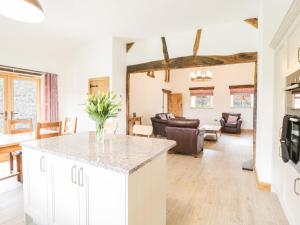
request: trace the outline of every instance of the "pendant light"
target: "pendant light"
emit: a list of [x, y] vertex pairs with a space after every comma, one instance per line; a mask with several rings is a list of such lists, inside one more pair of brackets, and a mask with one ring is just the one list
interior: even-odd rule
[[42, 22], [45, 16], [42, 8], [38, 0], [0, 0], [0, 15], [2, 15], [15, 20], [23, 22], [33, 23], [37, 23]]

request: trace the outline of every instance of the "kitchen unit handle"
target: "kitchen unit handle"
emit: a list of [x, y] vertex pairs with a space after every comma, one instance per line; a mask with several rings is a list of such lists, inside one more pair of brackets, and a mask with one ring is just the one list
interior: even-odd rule
[[297, 192], [297, 184], [300, 180], [300, 178], [296, 178], [294, 181], [294, 193], [298, 196], [299, 196], [299, 192]]
[[83, 168], [81, 167], [78, 172], [78, 182], [79, 186], [83, 187], [84, 186], [83, 181]]
[[40, 157], [40, 170], [41, 172], [45, 172], [45, 156], [41, 156], [43, 157]]
[[76, 176], [76, 172], [77, 168], [75, 164], [71, 169], [71, 182], [75, 184], [77, 184]]

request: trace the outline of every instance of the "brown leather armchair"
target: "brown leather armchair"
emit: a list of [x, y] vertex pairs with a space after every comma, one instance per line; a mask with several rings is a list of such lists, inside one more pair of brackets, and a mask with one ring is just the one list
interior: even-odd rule
[[167, 139], [176, 141], [178, 143], [177, 144], [174, 148], [170, 149], [175, 152], [194, 155], [192, 156], [197, 157], [200, 152], [203, 151], [204, 141], [204, 131], [198, 129], [200, 122], [199, 120], [172, 120], [168, 122], [168, 126], [166, 128]]
[[[220, 121], [221, 127], [221, 131], [225, 133], [241, 133], [241, 128], [242, 122], [241, 115], [240, 113], [234, 114], [236, 113], [222, 113], [222, 117]], [[228, 118], [231, 114], [231, 116], [236, 116], [237, 118], [237, 119], [236, 123], [228, 123]]]
[[172, 120], [185, 120], [185, 118], [183, 117], [178, 117], [172, 118], [170, 117], [170, 113], [158, 113], [160, 114], [156, 114], [155, 117], [152, 117], [151, 120], [153, 128], [153, 133], [156, 137], [158, 135], [162, 137], [166, 137], [166, 133], [165, 129], [167, 126], [169, 121]]

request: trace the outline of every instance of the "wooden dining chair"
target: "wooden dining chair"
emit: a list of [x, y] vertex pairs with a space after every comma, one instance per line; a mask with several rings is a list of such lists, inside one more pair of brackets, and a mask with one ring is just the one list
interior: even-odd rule
[[116, 134], [117, 129], [118, 127], [118, 123], [115, 121], [107, 121], [105, 124], [104, 129], [105, 133], [112, 134]]
[[75, 134], [77, 131], [77, 117], [66, 117], [64, 123], [63, 135], [64, 134]]
[[[18, 119], [14, 120], [7, 120], [7, 132], [9, 135], [16, 134], [25, 133], [29, 133], [33, 132], [33, 130], [32, 119]], [[20, 151], [11, 152], [9, 153], [10, 165], [10, 171], [13, 172], [15, 171], [14, 168], [14, 156], [16, 159], [16, 170], [18, 173], [19, 171], [18, 180], [18, 181], [22, 182], [22, 155], [21, 146], [19, 150]]]
[[38, 122], [36, 126], [36, 128], [35, 135], [36, 139], [41, 139], [48, 138], [52, 137], [61, 136], [62, 132], [62, 122], [60, 121], [56, 122]]
[[134, 125], [133, 128], [133, 134], [136, 135], [143, 136], [147, 136], [148, 138], [152, 135], [153, 129], [153, 127], [152, 126], [140, 125]]

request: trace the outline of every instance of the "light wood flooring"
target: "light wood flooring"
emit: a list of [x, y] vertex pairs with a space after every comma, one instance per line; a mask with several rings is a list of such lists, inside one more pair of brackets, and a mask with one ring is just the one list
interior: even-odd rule
[[[222, 135], [217, 142], [206, 142], [204, 151], [199, 158], [194, 158], [190, 156], [172, 154], [168, 155], [168, 182], [167, 215], [167, 225], [288, 225], [279, 203], [276, 197], [273, 193], [264, 192], [256, 189], [255, 180], [253, 173], [241, 170], [242, 162], [250, 158], [252, 150], [252, 136], [249, 134], [244, 134], [240, 136], [228, 135]], [[23, 216], [23, 205], [22, 186], [16, 182], [16, 178], [11, 179], [0, 182], [0, 225], [24, 225]], [[0, 164], [0, 172], [4, 169], [8, 169], [8, 164]]]

